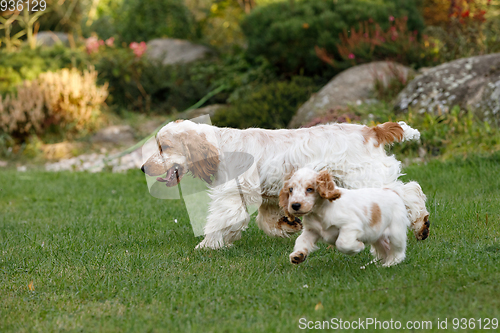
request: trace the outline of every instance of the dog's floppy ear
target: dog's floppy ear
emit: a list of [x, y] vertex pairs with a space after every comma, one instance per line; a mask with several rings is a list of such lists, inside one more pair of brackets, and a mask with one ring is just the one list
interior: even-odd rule
[[283, 187], [280, 192], [279, 195], [279, 205], [282, 209], [286, 217], [287, 216], [291, 222], [295, 218], [289, 213], [288, 209], [289, 189], [289, 185], [288, 181], [285, 181]]
[[322, 170], [318, 175], [316, 179], [316, 190], [318, 194], [322, 197], [331, 201], [335, 200], [340, 198], [341, 194], [339, 190], [335, 188], [335, 183], [334, 183], [330, 174], [327, 170]]
[[187, 162], [190, 170], [194, 177], [201, 178], [209, 184], [212, 184], [211, 176], [215, 175], [218, 169], [219, 163], [219, 152], [216, 147], [207, 140], [204, 134], [193, 133], [189, 134], [187, 133], [182, 140], [186, 148]]

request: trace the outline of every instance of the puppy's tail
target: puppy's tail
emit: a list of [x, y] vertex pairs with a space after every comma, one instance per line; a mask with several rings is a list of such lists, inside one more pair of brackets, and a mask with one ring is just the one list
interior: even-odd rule
[[383, 145], [392, 143], [397, 142], [401, 142], [413, 140], [418, 140], [420, 137], [420, 132], [417, 130], [412, 128], [402, 121], [398, 123], [392, 122], [387, 122], [370, 128], [368, 134], [369, 138], [373, 138], [377, 142], [377, 146], [381, 144]]
[[411, 222], [411, 228], [413, 229], [415, 236], [418, 240], [423, 240], [427, 238], [429, 234], [429, 228], [430, 224], [429, 219], [429, 213], [427, 210], [425, 205], [426, 201], [426, 197], [422, 190], [421, 186], [416, 182], [412, 181], [405, 184], [399, 181], [391, 185], [386, 186], [398, 194], [402, 199], [407, 209], [408, 217]]

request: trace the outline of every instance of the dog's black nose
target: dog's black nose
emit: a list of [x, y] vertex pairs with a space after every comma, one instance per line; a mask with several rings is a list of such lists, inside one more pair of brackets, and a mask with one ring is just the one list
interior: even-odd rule
[[294, 210], [299, 210], [301, 206], [301, 204], [299, 203], [294, 203], [291, 205]]
[[144, 164], [141, 168], [142, 172], [145, 173], [145, 171]]

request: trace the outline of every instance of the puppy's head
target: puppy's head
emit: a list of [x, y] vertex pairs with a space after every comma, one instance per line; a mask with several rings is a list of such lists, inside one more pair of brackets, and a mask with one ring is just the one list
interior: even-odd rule
[[317, 201], [325, 199], [332, 201], [340, 197], [340, 191], [335, 189], [335, 185], [330, 175], [327, 170], [318, 173], [311, 169], [307, 168], [301, 168], [296, 172], [287, 180], [285, 180], [284, 185], [280, 193], [280, 206], [288, 217], [295, 216], [302, 216], [310, 213], [313, 209]]
[[156, 139], [158, 146], [158, 151], [149, 158], [140, 169], [150, 176], [160, 176], [165, 174], [165, 176], [156, 178], [158, 181], [166, 183], [166, 186], [175, 186], [187, 172], [191, 172], [194, 177], [202, 179], [208, 183], [211, 183], [211, 178], [217, 171], [219, 164], [219, 152], [214, 144], [198, 126], [203, 126], [187, 121], [180, 122], [178, 121], [167, 125], [158, 132]]

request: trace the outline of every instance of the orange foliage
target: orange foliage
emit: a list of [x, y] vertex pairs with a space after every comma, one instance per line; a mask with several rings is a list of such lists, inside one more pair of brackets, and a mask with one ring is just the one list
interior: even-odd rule
[[454, 19], [458, 20], [460, 24], [469, 24], [473, 21], [483, 23], [485, 20], [486, 9], [490, 6], [490, 1], [486, 0], [424, 0], [423, 14], [426, 24], [432, 26], [446, 26]]

